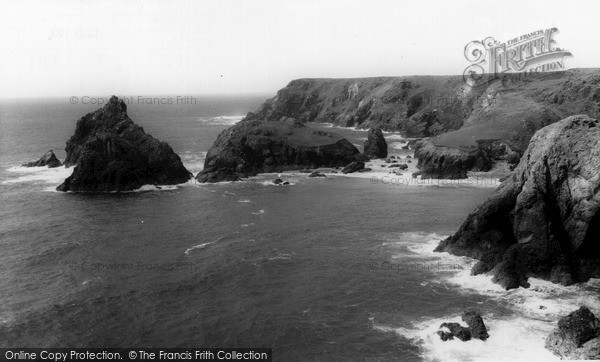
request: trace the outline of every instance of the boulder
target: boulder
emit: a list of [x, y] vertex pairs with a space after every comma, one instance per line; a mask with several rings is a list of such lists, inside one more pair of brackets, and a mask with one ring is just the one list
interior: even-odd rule
[[308, 176], [309, 178], [320, 177], [326, 177], [326, 175], [320, 172], [315, 171], [313, 172]]
[[468, 325], [472, 338], [479, 339], [484, 341], [488, 339], [489, 335], [486, 327], [480, 314], [474, 311], [470, 311], [462, 314], [462, 320]]
[[454, 336], [449, 332], [439, 330], [439, 331], [436, 332], [440, 337], [442, 341], [454, 340]]
[[546, 339], [545, 347], [561, 358], [572, 359], [595, 359], [600, 357], [599, 351], [600, 331], [600, 322], [587, 307], [581, 306], [579, 309], [560, 319], [557, 326]]
[[570, 117], [545, 127], [536, 132], [522, 158], [510, 177], [505, 180], [491, 197], [470, 214], [456, 233], [440, 243], [436, 251], [472, 257], [480, 260], [472, 270], [472, 274], [491, 273], [494, 281], [508, 289], [528, 286], [527, 279], [531, 275], [557, 283], [568, 284], [600, 277], [600, 189], [600, 123], [596, 120], [584, 115]]
[[128, 117], [126, 104], [113, 95], [105, 106], [83, 117], [77, 121], [74, 135], [67, 141], [66, 148], [67, 156], [65, 162], [66, 167], [75, 166], [73, 172], [56, 190], [61, 191], [84, 191], [97, 192], [133, 190], [147, 184], [173, 185], [186, 182], [193, 176], [183, 165], [180, 158], [167, 143], [160, 141], [145, 133], [142, 127], [138, 126]]
[[372, 158], [383, 158], [387, 157], [388, 153], [388, 146], [386, 142], [381, 129], [375, 128], [371, 128], [368, 133], [367, 138], [364, 145], [364, 154]]
[[445, 322], [441, 324], [440, 329], [443, 328], [448, 328], [453, 337], [455, 337], [461, 340], [462, 341], [467, 341], [471, 340], [471, 334], [468, 328], [462, 326], [458, 323], [447, 323]]
[[61, 166], [62, 164], [53, 152], [54, 151], [50, 150], [48, 152], [44, 154], [41, 158], [36, 161], [34, 161], [24, 164], [22, 164], [22, 166], [29, 167], [41, 167], [46, 166], [49, 168], [53, 168]]
[[349, 164], [343, 168], [342, 173], [344, 173], [344, 174], [356, 172], [365, 168], [365, 163], [361, 161], [356, 161]]

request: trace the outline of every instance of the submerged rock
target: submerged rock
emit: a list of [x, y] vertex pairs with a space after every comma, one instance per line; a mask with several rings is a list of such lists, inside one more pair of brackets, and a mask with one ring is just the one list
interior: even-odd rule
[[552, 331], [546, 340], [545, 347], [551, 351], [556, 355], [568, 359], [596, 359], [600, 358], [600, 322], [587, 307], [581, 306], [579, 309], [560, 319], [557, 328]]
[[326, 175], [320, 172], [315, 171], [313, 172], [308, 176], [309, 178], [320, 177], [326, 177]]
[[598, 121], [587, 116], [572, 116], [544, 128], [535, 133], [527, 150], [510, 178], [506, 179], [491, 198], [478, 207], [466, 220], [455, 234], [441, 242], [435, 250], [468, 256], [481, 260], [472, 269], [473, 274], [491, 272], [494, 276], [493, 280], [507, 289], [528, 286], [527, 277], [536, 276], [557, 283], [568, 284], [600, 277], [600, 175], [600, 125]]
[[342, 173], [347, 174], [347, 173], [351, 173], [359, 171], [365, 168], [365, 163], [361, 161], [356, 161], [349, 164], [343, 168]]
[[41, 167], [46, 166], [49, 168], [53, 168], [61, 166], [62, 164], [60, 161], [53, 152], [54, 151], [50, 150], [48, 152], [44, 154], [41, 158], [36, 161], [31, 162], [24, 164], [22, 164], [22, 166], [29, 167]]
[[388, 153], [388, 146], [386, 142], [381, 129], [375, 128], [371, 128], [368, 133], [367, 138], [364, 145], [364, 154], [371, 158], [383, 158], [387, 157]]
[[104, 107], [86, 115], [77, 121], [75, 133], [66, 143], [67, 156], [65, 163], [66, 167], [75, 165], [74, 172], [56, 190], [61, 191], [93, 191], [98, 192], [134, 190], [146, 184], [158, 184], [169, 185], [183, 183], [189, 180], [192, 175], [183, 165], [180, 158], [167, 143], [158, 140], [147, 134], [128, 117], [126, 104], [113, 95]]

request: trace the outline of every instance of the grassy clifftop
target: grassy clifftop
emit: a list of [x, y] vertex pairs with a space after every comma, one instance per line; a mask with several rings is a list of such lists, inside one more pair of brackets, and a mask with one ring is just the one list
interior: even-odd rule
[[249, 114], [247, 119], [277, 120], [283, 116], [294, 118], [301, 122], [328, 122], [342, 126], [351, 126], [364, 129], [375, 127], [390, 131], [399, 131], [409, 137], [432, 137], [433, 144], [470, 150], [477, 147], [477, 139], [500, 139], [523, 151], [535, 131], [570, 115], [584, 113], [596, 118], [600, 112], [600, 69], [577, 69], [561, 72], [508, 75], [473, 89], [465, 84], [462, 76], [425, 76], [337, 79], [300, 79], [292, 81], [273, 98], [267, 101], [255, 112]]

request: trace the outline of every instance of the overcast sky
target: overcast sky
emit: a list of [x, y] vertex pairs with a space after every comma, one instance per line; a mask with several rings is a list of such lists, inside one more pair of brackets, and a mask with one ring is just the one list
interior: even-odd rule
[[237, 93], [273, 93], [292, 79], [306, 77], [358, 77], [427, 74], [461, 74], [468, 63], [462, 53], [467, 42], [492, 36], [501, 42], [535, 30], [557, 27], [560, 32], [554, 37], [559, 46], [572, 52], [573, 57], [566, 59], [567, 67], [600, 67], [600, 1], [353, 1], [283, 1], [178, 1], [174, 0], [68, 1], [2, 1], [0, 7], [0, 97], [18, 97], [108, 95], [112, 94], [129, 95]]

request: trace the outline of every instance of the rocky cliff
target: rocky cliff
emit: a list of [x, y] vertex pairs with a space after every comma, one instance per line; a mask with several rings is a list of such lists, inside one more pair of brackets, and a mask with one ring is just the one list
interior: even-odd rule
[[473, 274], [491, 272], [494, 281], [508, 289], [528, 286], [527, 277], [534, 276], [565, 284], [583, 281], [600, 276], [600, 125], [598, 121], [587, 116], [572, 116], [544, 128], [535, 133], [528, 147], [511, 177], [504, 181], [492, 197], [470, 214], [457, 233], [440, 243], [436, 250], [469, 256], [481, 260], [472, 269]]
[[86, 115], [77, 121], [74, 135], [67, 141], [66, 148], [67, 156], [65, 162], [66, 166], [76, 165], [74, 171], [56, 190], [61, 191], [122, 191], [136, 189], [146, 184], [176, 184], [188, 181], [192, 175], [183, 165], [179, 157], [167, 143], [158, 140], [147, 134], [128, 117], [126, 104], [114, 95], [104, 107]]
[[208, 152], [205, 162], [204, 169], [195, 177], [199, 182], [207, 182], [234, 181], [260, 173], [273, 172], [309, 167], [311, 168], [344, 166], [354, 160], [360, 153], [349, 141], [336, 135], [318, 130], [305, 125], [292, 118], [283, 117], [275, 121], [267, 120], [258, 120], [253, 117], [248, 117], [235, 125], [223, 131]]
[[[301, 122], [328, 122], [343, 126], [351, 126], [363, 129], [378, 128], [388, 131], [398, 131], [407, 137], [430, 137], [422, 143], [430, 145], [426, 151], [419, 153], [420, 163], [426, 177], [447, 178], [467, 177], [464, 170], [485, 169], [498, 159], [522, 154], [536, 130], [574, 114], [585, 114], [596, 118], [600, 117], [600, 69], [576, 69], [562, 72], [519, 74], [507, 74], [478, 87], [468, 87], [461, 76], [427, 76], [338, 79], [301, 79], [292, 81], [272, 99], [268, 100], [255, 112], [249, 114], [248, 119], [277, 120], [284, 116], [294, 118]], [[496, 155], [490, 158], [489, 145], [494, 142], [499, 142], [507, 153], [490, 152]]]

